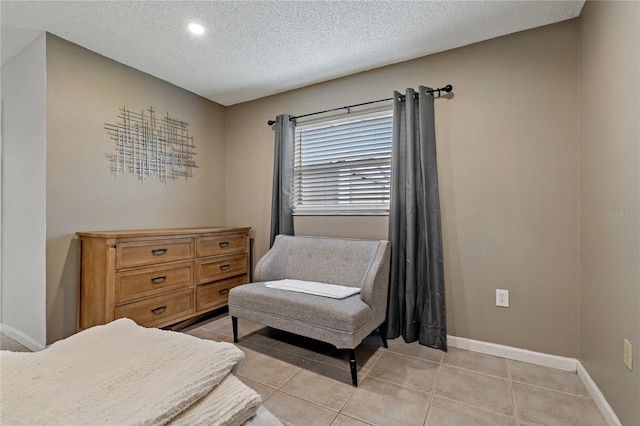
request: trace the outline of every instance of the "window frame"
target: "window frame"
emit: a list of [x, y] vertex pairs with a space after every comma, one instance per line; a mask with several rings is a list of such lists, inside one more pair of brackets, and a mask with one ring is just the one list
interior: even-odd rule
[[[393, 111], [390, 106], [379, 110], [345, 114], [337, 118], [335, 116], [328, 118], [311, 120], [296, 126], [294, 145], [294, 174], [293, 199], [293, 216], [388, 216], [389, 212], [391, 173], [391, 147]], [[300, 205], [300, 199], [301, 159], [300, 133], [308, 130], [324, 128], [354, 122], [385, 118], [390, 119], [389, 135], [388, 163], [383, 167], [388, 169], [387, 203], [346, 203], [342, 205], [334, 204], [316, 204]], [[377, 161], [371, 158], [372, 163]], [[345, 146], [350, 143], [346, 141]]]

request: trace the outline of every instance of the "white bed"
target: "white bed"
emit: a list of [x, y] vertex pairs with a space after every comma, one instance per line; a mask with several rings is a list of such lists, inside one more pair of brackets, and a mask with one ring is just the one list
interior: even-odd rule
[[0, 424], [7, 425], [31, 423], [72, 425], [77, 424], [178, 425], [184, 424], [239, 425], [246, 423], [256, 426], [280, 425], [279, 421], [261, 405], [261, 397], [232, 374], [232, 369], [245, 355], [231, 343], [209, 341], [181, 333], [141, 327], [128, 319], [120, 319], [106, 325], [94, 327], [55, 343], [43, 351], [31, 353], [0, 352]]

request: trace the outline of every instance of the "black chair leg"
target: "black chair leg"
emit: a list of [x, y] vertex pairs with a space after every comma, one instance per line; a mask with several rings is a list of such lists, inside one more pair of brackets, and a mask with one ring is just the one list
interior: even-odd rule
[[233, 339], [234, 343], [237, 343], [238, 341], [238, 321], [237, 317], [233, 317], [232, 315], [232, 323], [233, 335]]
[[348, 351], [349, 359], [350, 371], [351, 369], [352, 383], [354, 387], [358, 387], [357, 372], [356, 359], [355, 354], [355, 350], [353, 349], [349, 349]]
[[386, 333], [387, 335], [387, 321], [385, 320], [379, 327], [380, 336], [382, 341], [382, 344], [384, 348], [388, 348]]

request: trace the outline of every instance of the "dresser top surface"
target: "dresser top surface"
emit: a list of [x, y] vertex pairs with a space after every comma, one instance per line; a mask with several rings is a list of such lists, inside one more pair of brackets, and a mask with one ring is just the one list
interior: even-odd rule
[[251, 227], [198, 227], [196, 228], [175, 228], [153, 229], [120, 230], [104, 231], [90, 231], [76, 232], [76, 236], [83, 237], [106, 238], [126, 238], [135, 237], [158, 236], [194, 235], [239, 232], [248, 233]]

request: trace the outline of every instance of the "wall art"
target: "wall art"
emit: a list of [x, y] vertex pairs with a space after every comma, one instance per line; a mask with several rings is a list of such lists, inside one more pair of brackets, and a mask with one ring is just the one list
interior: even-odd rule
[[122, 107], [118, 116], [118, 122], [114, 124], [105, 123], [105, 127], [111, 139], [115, 141], [115, 153], [105, 154], [110, 163], [110, 169], [116, 178], [121, 174], [130, 174], [135, 176], [142, 182], [149, 178], [154, 177], [166, 184], [168, 180], [187, 179], [193, 176], [193, 169], [197, 168], [195, 160], [195, 149], [193, 138], [187, 131], [188, 123], [171, 117], [168, 112], [161, 118], [157, 118], [155, 110], [151, 107], [140, 112], [135, 112]]

